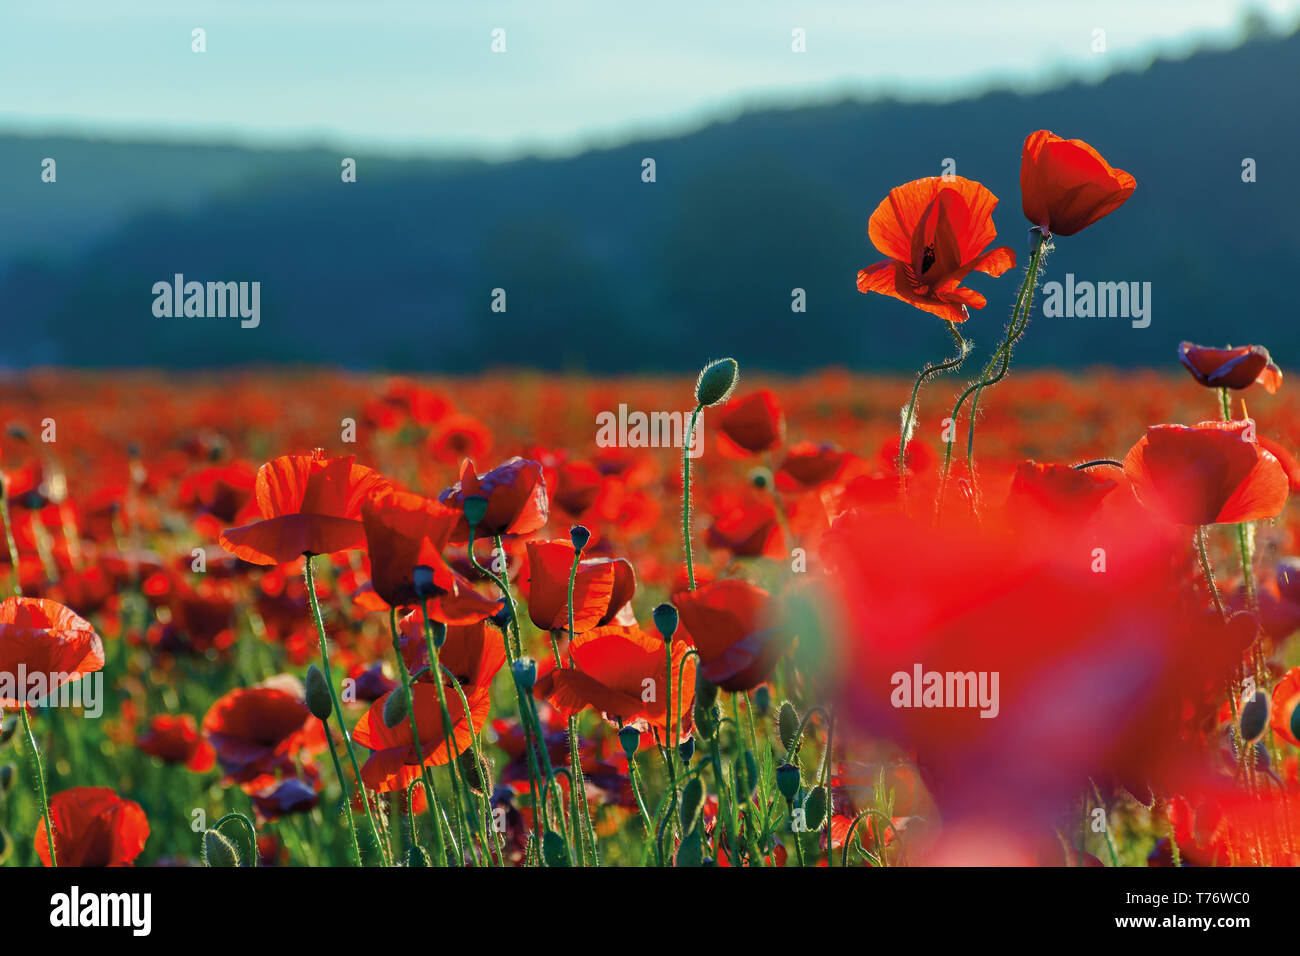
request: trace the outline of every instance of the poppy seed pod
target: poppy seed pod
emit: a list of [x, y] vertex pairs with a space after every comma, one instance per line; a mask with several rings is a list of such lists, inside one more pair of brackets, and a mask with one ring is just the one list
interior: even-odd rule
[[501, 608], [491, 616], [490, 621], [500, 630], [504, 631], [509, 624], [511, 619], [511, 615], [509, 607], [503, 602]]
[[486, 515], [488, 507], [488, 499], [480, 495], [468, 495], [463, 502], [463, 511], [468, 525], [472, 528], [482, 522]]
[[1247, 743], [1252, 743], [1261, 737], [1267, 728], [1269, 712], [1269, 697], [1262, 691], [1256, 691], [1253, 697], [1243, 705], [1240, 711], [1239, 729], [1242, 740]]
[[332, 712], [332, 701], [328, 686], [323, 674], [316, 665], [312, 663], [308, 670], [305, 683], [306, 692], [306, 703], [313, 716], [323, 721], [327, 720]]
[[491, 779], [491, 770], [486, 758], [475, 754], [473, 749], [467, 748], [457, 757], [457, 764], [461, 774], [467, 785], [475, 794], [481, 794], [485, 792]]
[[773, 478], [770, 471], [762, 466], [751, 470], [749, 477], [750, 482], [755, 489], [764, 490], [771, 486]]
[[576, 554], [580, 554], [589, 542], [591, 535], [589, 530], [584, 525], [574, 525], [570, 531], [570, 538]]
[[640, 733], [636, 728], [629, 725], [626, 725], [619, 730], [618, 734], [621, 746], [626, 756], [630, 760], [634, 757], [638, 750], [640, 739]]
[[399, 725], [406, 717], [409, 712], [407, 696], [404, 690], [395, 690], [389, 694], [388, 699], [385, 703], [382, 714], [384, 723], [390, 729]]
[[214, 829], [209, 829], [204, 833], [203, 852], [203, 861], [205, 866], [212, 867], [240, 867], [240, 857], [238, 851], [232, 842], [220, 832]]
[[681, 793], [681, 799], [679, 817], [683, 833], [689, 834], [694, 827], [704, 800], [703, 786], [699, 777], [695, 776], [686, 784]]
[[792, 801], [800, 786], [801, 776], [799, 768], [786, 762], [776, 768], [776, 778], [778, 789], [788, 802]]
[[689, 765], [694, 755], [696, 748], [696, 743], [693, 736], [689, 736], [679, 742], [678, 747], [678, 753], [684, 764]]
[[765, 683], [754, 690], [753, 703], [756, 710], [760, 716], [766, 716], [770, 709], [771, 701], [771, 690]]
[[429, 621], [429, 630], [435, 648], [441, 650], [445, 643], [447, 638], [447, 625], [443, 622], [435, 620]]
[[697, 380], [695, 392], [697, 403], [701, 406], [714, 406], [726, 401], [736, 386], [739, 376], [738, 364], [732, 357], [708, 363], [702, 370]]
[[512, 666], [513, 677], [518, 687], [526, 693], [531, 693], [536, 681], [537, 669], [536, 660], [526, 657], [517, 659]]
[[654, 608], [653, 615], [655, 626], [665, 641], [670, 641], [678, 626], [679, 618], [678, 611], [672, 604], [662, 603]]

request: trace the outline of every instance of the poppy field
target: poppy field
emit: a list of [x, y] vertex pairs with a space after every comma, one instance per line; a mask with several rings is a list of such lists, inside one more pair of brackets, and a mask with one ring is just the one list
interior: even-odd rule
[[[782, 378], [702, 355], [676, 377], [587, 377], [504, 371], [454, 378], [275, 369], [182, 375], [31, 370], [0, 380], [0, 523], [0, 859], [6, 866], [449, 867], [1034, 865], [1128, 867], [1292, 865], [1300, 832], [1300, 516], [1289, 498], [1300, 485], [1300, 402], [1263, 344], [1171, 342], [1165, 369], [1071, 373], [1013, 368], [1016, 343], [1035, 332], [1043, 288], [1081, 230], [1123, 228], [1124, 204], [1141, 182], [1085, 142], [1038, 130], [1020, 149], [1020, 203], [956, 175], [881, 187], [857, 279], [865, 322], [881, 295], [905, 301], [951, 351], [907, 378], [838, 371]], [[963, 284], [974, 271], [990, 277], [988, 297]]]

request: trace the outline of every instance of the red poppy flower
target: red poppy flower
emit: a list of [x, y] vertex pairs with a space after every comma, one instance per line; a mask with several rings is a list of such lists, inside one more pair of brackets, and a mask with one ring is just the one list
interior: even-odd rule
[[731, 398], [717, 414], [715, 421], [725, 437], [745, 452], [759, 453], [778, 445], [784, 440], [785, 418], [775, 395], [768, 389], [760, 389], [741, 398]]
[[1217, 523], [1236, 523], [1274, 517], [1284, 508], [1288, 491], [1287, 476], [1276, 458], [1257, 443], [1246, 438], [1247, 421], [1200, 423], [1192, 427], [1177, 425], [1155, 425], [1126, 455], [1124, 469], [1140, 502], [1173, 523], [1193, 526]]
[[1258, 382], [1269, 394], [1275, 394], [1282, 384], [1282, 373], [1265, 347], [1257, 345], [1223, 349], [1199, 346], [1187, 341], [1179, 343], [1179, 360], [1199, 383], [1208, 387], [1223, 387], [1240, 390]]
[[1276, 734], [1293, 746], [1300, 747], [1300, 711], [1296, 710], [1300, 702], [1300, 667], [1291, 667], [1273, 689], [1270, 708], [1270, 725]]
[[482, 457], [490, 451], [492, 444], [491, 434], [486, 426], [476, 418], [462, 414], [453, 414], [441, 420], [437, 428], [426, 442], [426, 450], [435, 461], [453, 463], [468, 458]]
[[[577, 636], [570, 641], [569, 652], [575, 666], [556, 669], [539, 677], [535, 689], [535, 696], [548, 702], [565, 716], [573, 716], [588, 706], [616, 725], [632, 724], [642, 729], [655, 728], [664, 733], [668, 726], [667, 694], [672, 694], [674, 716], [680, 716], [683, 733], [689, 727], [694, 697], [695, 657], [683, 660], [690, 648], [684, 640], [677, 638], [672, 643], [673, 684], [667, 687], [667, 657], [663, 640], [658, 634], [648, 634], [638, 626], [607, 625]], [[679, 701], [677, 690], [679, 674], [683, 691]]]
[[370, 563], [371, 580], [376, 593], [390, 606], [418, 605], [424, 600], [449, 592], [454, 586], [454, 576], [441, 555], [461, 514], [435, 500], [385, 487], [362, 502], [361, 513]]
[[274, 782], [250, 795], [259, 819], [263, 822], [276, 820], [285, 815], [310, 811], [319, 803], [320, 793], [313, 784], [295, 776]]
[[[150, 833], [147, 817], [138, 803], [120, 797], [109, 787], [76, 787], [54, 794], [50, 799], [50, 816], [53, 822], [55, 850], [59, 867], [107, 867], [130, 866], [142, 851]], [[51, 866], [46, 833], [46, 820], [42, 817], [34, 839], [34, 847], [44, 866]]]
[[1021, 184], [1023, 212], [1030, 222], [1050, 234], [1066, 236], [1075, 234], [1116, 209], [1126, 201], [1135, 189], [1136, 179], [1125, 171], [1112, 168], [1094, 148], [1081, 140], [1066, 140], [1046, 130], [1041, 130], [1027, 136], [1022, 153]]
[[789, 448], [776, 476], [778, 487], [784, 490], [793, 490], [797, 488], [813, 488], [835, 479], [845, 462], [847, 454], [833, 444], [802, 441]]
[[602, 474], [592, 463], [583, 461], [565, 461], [557, 466], [555, 472], [555, 487], [551, 503], [576, 521], [582, 517], [597, 501], [604, 483]]
[[[495, 630], [490, 630], [484, 620], [473, 624], [448, 626], [442, 647], [438, 649], [439, 662], [468, 692], [489, 686], [506, 659], [503, 640]], [[399, 645], [403, 659], [409, 672], [415, 675], [427, 667], [429, 660], [424, 620], [421, 610], [416, 610], [399, 620]], [[432, 671], [425, 670], [416, 680], [432, 683], [435, 678]]]
[[968, 319], [967, 308], [984, 308], [986, 298], [960, 284], [974, 270], [997, 277], [1015, 265], [1015, 253], [1007, 246], [984, 252], [997, 236], [991, 215], [998, 199], [980, 183], [958, 177], [928, 177], [894, 188], [869, 218], [869, 236], [877, 249], [889, 258], [858, 272], [858, 291], [890, 295], [954, 323]]
[[[480, 496], [488, 501], [486, 514], [475, 530], [476, 538], [490, 538], [506, 534], [530, 534], [547, 524], [549, 508], [545, 482], [540, 462], [514, 457], [483, 475], [476, 474], [472, 460], [466, 459], [462, 464], [459, 482], [439, 495], [439, 501], [459, 511], [463, 510], [465, 497]], [[469, 529], [463, 513], [451, 536], [450, 543], [460, 545], [468, 543]]]
[[[570, 575], [574, 559], [574, 546], [567, 539], [527, 542], [528, 565], [530, 573], [527, 598], [529, 614], [533, 624], [542, 630], [568, 630], [568, 592]], [[622, 559], [593, 558], [581, 560], [574, 581], [573, 603], [574, 633], [580, 634], [593, 628], [610, 622], [631, 599], [635, 591], [635, 575], [631, 563]]]
[[[0, 600], [0, 676], [7, 678], [0, 682], [0, 707], [18, 707], [27, 703], [28, 690], [36, 690], [29, 702], [38, 703], [42, 691], [45, 696], [64, 684], [80, 679], [85, 674], [101, 670], [105, 661], [102, 643], [91, 624], [63, 605], [51, 600], [18, 597]], [[29, 678], [40, 675], [42, 687], [36, 688]], [[28, 680], [19, 680], [24, 672]]]
[[1042, 464], [1027, 460], [1018, 466], [1012, 483], [1007, 505], [1011, 512], [1029, 512], [1020, 516], [1032, 518], [1042, 515], [1073, 520], [1083, 520], [1095, 512], [1107, 495], [1118, 486], [1118, 482], [1104, 475], [1087, 470], [1078, 470], [1063, 464]]
[[193, 772], [206, 772], [212, 768], [215, 760], [215, 751], [211, 744], [201, 736], [194, 718], [188, 714], [178, 715], [162, 714], [154, 717], [150, 723], [148, 731], [138, 736], [136, 743], [141, 750], [170, 764], [183, 763]]
[[728, 550], [734, 555], [742, 557], [762, 557], [779, 558], [785, 556], [785, 537], [777, 511], [769, 496], [761, 496], [753, 493], [741, 494], [726, 493], [713, 496], [708, 508], [714, 517], [705, 535], [709, 547]]
[[673, 595], [672, 602], [679, 611], [681, 626], [699, 651], [702, 675], [710, 681], [729, 691], [749, 690], [766, 680], [788, 643], [781, 630], [771, 626], [770, 596], [767, 591], [737, 579], [720, 579], [705, 585], [694, 591], [684, 590]]
[[211, 743], [228, 782], [250, 783], [279, 769], [292, 771], [294, 756], [300, 751], [318, 752], [324, 750], [325, 740], [319, 723], [311, 714], [305, 702], [305, 694], [300, 682], [288, 675], [282, 675], [252, 687], [234, 689], [217, 700], [205, 715], [202, 726], [204, 736]]
[[303, 555], [329, 554], [365, 546], [365, 535], [361, 520], [361, 504], [370, 494], [388, 487], [387, 479], [367, 467], [354, 464], [353, 456], [326, 459], [319, 449], [310, 456], [282, 456], [262, 466], [257, 473], [255, 496], [263, 520], [224, 532], [220, 540], [224, 548], [244, 561], [262, 565], [287, 563]]
[[[390, 694], [372, 704], [356, 725], [352, 736], [356, 743], [372, 751], [362, 768], [362, 780], [367, 788], [380, 792], [402, 790], [421, 775], [421, 765], [440, 766], [448, 762], [447, 743], [448, 731], [443, 724], [437, 690], [431, 683], [417, 682], [412, 687], [413, 705], [421, 751], [417, 753], [413, 741], [409, 717], [400, 721], [396, 727], [388, 728], [382, 716]], [[469, 748], [473, 734], [482, 729], [489, 715], [490, 696], [488, 687], [482, 686], [466, 694], [471, 713], [467, 720], [458, 694], [449, 691], [446, 702], [451, 722], [452, 750], [456, 755]], [[405, 693], [400, 688], [392, 693]]]

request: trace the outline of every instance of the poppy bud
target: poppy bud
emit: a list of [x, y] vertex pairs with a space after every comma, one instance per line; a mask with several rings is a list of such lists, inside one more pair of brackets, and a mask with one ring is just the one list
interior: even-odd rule
[[702, 675], [702, 668], [696, 671], [696, 686], [695, 691], [697, 704], [707, 708], [712, 706], [717, 701], [718, 687]]
[[744, 796], [752, 795], [759, 782], [759, 772], [754, 754], [747, 750], [735, 761], [734, 774], [737, 788]]
[[770, 709], [771, 699], [771, 692], [769, 687], [764, 683], [754, 690], [753, 701], [754, 706], [760, 716], [766, 716]]
[[486, 515], [488, 507], [488, 499], [480, 495], [469, 495], [464, 498], [463, 505], [463, 511], [468, 525], [473, 528], [483, 521]]
[[12, 788], [16, 775], [16, 766], [11, 763], [0, 766], [0, 796], [7, 794]]
[[711, 362], [703, 368], [697, 380], [695, 392], [697, 403], [701, 406], [712, 406], [722, 403], [728, 398], [738, 382], [739, 374], [738, 364], [732, 357]]
[[776, 768], [776, 778], [778, 789], [787, 801], [792, 801], [799, 788], [801, 780], [801, 774], [799, 768], [786, 762]]
[[819, 830], [824, 825], [828, 801], [828, 794], [825, 787], [817, 786], [812, 789], [805, 797], [803, 804], [805, 825], [809, 831]]
[[[704, 865], [702, 827], [690, 831], [682, 840], [678, 848], [675, 863], [676, 867], [699, 867]], [[691, 782], [698, 782], [698, 779]]]
[[694, 736], [689, 736], [679, 742], [678, 747], [678, 752], [684, 764], [688, 765], [693, 758], [696, 748], [696, 744]]
[[510, 623], [511, 617], [510, 611], [507, 604], [503, 602], [499, 610], [491, 616], [491, 621], [499, 630], [504, 631]]
[[12, 839], [5, 829], [0, 828], [0, 865], [3, 865], [11, 854], [13, 845]]
[[432, 863], [431, 858], [427, 851], [421, 846], [417, 844], [413, 844], [408, 850], [406, 858], [406, 865], [409, 867], [431, 867]]
[[672, 604], [662, 603], [654, 608], [652, 613], [655, 625], [661, 635], [665, 641], [670, 641], [678, 626], [679, 618], [678, 611]]
[[544, 835], [542, 845], [542, 854], [547, 867], [571, 867], [572, 863], [567, 843], [557, 832], [548, 829]]
[[701, 737], [706, 740], [711, 740], [715, 730], [715, 725], [712, 708], [708, 708], [698, 703], [694, 709], [694, 721]]
[[630, 760], [634, 757], [638, 750], [640, 739], [640, 733], [634, 726], [626, 725], [619, 730], [618, 734], [621, 746], [626, 756]]
[[512, 673], [517, 686], [525, 693], [531, 693], [535, 684], [537, 669], [536, 661], [532, 658], [524, 657], [516, 660], [512, 666]]
[[0, 746], [6, 745], [15, 736], [17, 728], [17, 718], [13, 717], [8, 717], [0, 721]]
[[439, 589], [435, 586], [433, 569], [427, 565], [417, 565], [413, 570], [413, 585], [415, 593], [418, 597], [425, 598], [434, 597], [439, 593]]
[[409, 711], [407, 696], [403, 688], [390, 693], [384, 706], [382, 714], [384, 723], [390, 729], [398, 726], [406, 717]]
[[462, 777], [471, 790], [476, 794], [481, 794], [485, 792], [491, 780], [491, 769], [485, 757], [476, 756], [472, 748], [467, 748], [457, 757], [457, 764]]
[[682, 790], [679, 817], [683, 833], [690, 833], [695, 823], [704, 800], [703, 786], [698, 776], [691, 779]]
[[767, 468], [760, 467], [754, 469], [750, 472], [749, 479], [752, 486], [759, 490], [763, 490], [771, 486], [772, 480], [771, 472]]
[[799, 715], [791, 702], [787, 700], [781, 704], [777, 719], [779, 738], [787, 753], [791, 753], [797, 744], [800, 727]]
[[214, 829], [209, 829], [204, 833], [203, 856], [204, 865], [210, 867], [240, 867], [240, 856], [234, 844], [219, 831]]
[[570, 531], [570, 538], [576, 553], [580, 554], [586, 546], [590, 539], [590, 532], [585, 526], [579, 525], [574, 525]]
[[441, 650], [446, 640], [447, 634], [447, 626], [444, 622], [436, 620], [429, 620], [429, 630], [435, 649]]
[[309, 709], [314, 716], [323, 721], [327, 720], [332, 712], [332, 701], [329, 689], [323, 674], [313, 663], [307, 672], [305, 685], [306, 689], [306, 702]]
[[1256, 691], [1255, 695], [1245, 703], [1240, 712], [1239, 730], [1242, 740], [1247, 743], [1252, 743], [1261, 737], [1267, 728], [1269, 713], [1269, 698], [1263, 691]]

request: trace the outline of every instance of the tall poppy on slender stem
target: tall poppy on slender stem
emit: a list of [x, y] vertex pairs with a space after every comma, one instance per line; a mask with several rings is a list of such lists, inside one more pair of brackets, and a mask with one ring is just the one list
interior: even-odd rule
[[690, 518], [690, 461], [694, 435], [698, 419], [704, 408], [720, 405], [726, 402], [733, 392], [739, 379], [739, 364], [731, 357], [708, 363], [701, 371], [696, 383], [695, 393], [697, 404], [692, 414], [689, 425], [683, 440], [683, 541], [687, 574], [690, 589], [694, 591], [695, 581], [692, 554]]

